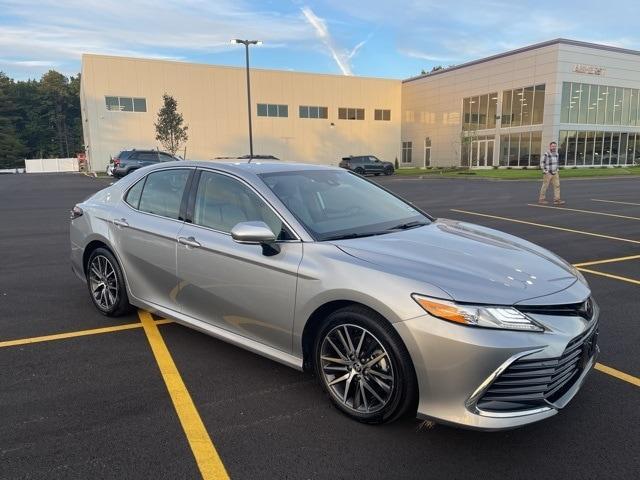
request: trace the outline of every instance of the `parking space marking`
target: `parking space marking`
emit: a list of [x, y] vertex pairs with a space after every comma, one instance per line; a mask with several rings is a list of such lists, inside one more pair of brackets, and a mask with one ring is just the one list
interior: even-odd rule
[[[38, 343], [92, 335], [109, 333], [126, 330], [140, 328], [144, 326], [140, 323], [131, 323], [127, 324], [108, 327], [100, 328], [69, 332], [42, 336], [4, 341], [0, 341], [0, 348]], [[173, 321], [171, 320], [164, 319], [156, 321], [157, 324], [173, 323]]]
[[634, 255], [630, 256], [620, 257], [615, 258], [599, 260], [584, 262], [573, 264], [574, 267], [583, 267], [603, 264], [619, 262], [625, 261], [629, 260], [640, 259], [640, 255]]
[[608, 200], [600, 199], [591, 199], [592, 201], [601, 202], [611, 203], [618, 204], [629, 205], [640, 206], [640, 203], [629, 202], [617, 201]]
[[600, 363], [596, 363], [594, 368], [597, 370], [632, 384], [636, 386], [640, 387], [640, 378], [636, 377], [620, 371], [611, 367], [604, 365]]
[[601, 212], [596, 211], [579, 209], [563, 207], [550, 206], [546, 205], [530, 204], [526, 204], [531, 207], [552, 209], [569, 211], [583, 213], [599, 215], [626, 219], [633, 220], [640, 220], [640, 217], [628, 216], [624, 215]]
[[629, 283], [640, 285], [640, 280], [632, 279], [632, 278], [615, 275], [584, 268], [580, 267], [577, 267], [578, 270], [588, 273], [601, 276]]
[[451, 211], [472, 215], [507, 221], [517, 223], [535, 226], [545, 228], [569, 232], [584, 235], [602, 238], [629, 243], [640, 244], [640, 240], [636, 240], [600, 234], [592, 232], [588, 232], [556, 226], [537, 223], [522, 220], [499, 216], [498, 216], [458, 209], [451, 209]]
[[155, 358], [179, 419], [188, 441], [203, 479], [225, 479], [229, 478], [225, 468], [215, 448], [177, 368], [157, 326], [148, 312], [140, 310], [138, 314]]

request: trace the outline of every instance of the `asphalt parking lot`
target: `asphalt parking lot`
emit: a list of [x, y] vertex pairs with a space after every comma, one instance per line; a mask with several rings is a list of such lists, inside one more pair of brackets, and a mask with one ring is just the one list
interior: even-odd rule
[[[68, 210], [77, 202], [106, 185], [108, 180], [71, 175], [3, 175], [0, 181], [0, 478], [50, 479], [145, 478], [163, 479], [230, 478], [636, 478], [640, 467], [640, 260], [640, 178], [595, 179], [563, 181], [564, 208], [535, 207], [538, 182], [441, 179], [382, 178], [378, 181], [438, 217], [454, 218], [494, 227], [536, 242], [582, 267], [601, 309], [599, 370], [593, 371], [579, 394], [563, 412], [543, 422], [509, 432], [487, 433], [461, 430], [439, 425], [430, 428], [411, 418], [381, 428], [351, 422], [330, 405], [312, 375], [293, 370], [174, 323], [140, 323], [139, 314], [113, 320], [99, 315], [92, 305], [85, 286], [72, 274], [68, 259]], [[211, 445], [217, 456], [202, 464], [196, 454]], [[178, 399], [187, 417], [179, 416], [172, 400], [186, 390], [191, 397]]]

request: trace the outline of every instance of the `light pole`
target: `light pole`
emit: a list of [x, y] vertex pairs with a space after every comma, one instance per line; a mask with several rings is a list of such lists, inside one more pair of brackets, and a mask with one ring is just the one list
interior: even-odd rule
[[242, 44], [245, 46], [246, 60], [246, 69], [247, 89], [248, 111], [249, 137], [249, 145], [250, 149], [249, 160], [248, 162], [250, 163], [253, 157], [252, 123], [252, 114], [250, 90], [249, 58], [249, 45], [259, 45], [263, 42], [256, 40], [247, 40], [235, 39], [230, 42], [236, 44]]

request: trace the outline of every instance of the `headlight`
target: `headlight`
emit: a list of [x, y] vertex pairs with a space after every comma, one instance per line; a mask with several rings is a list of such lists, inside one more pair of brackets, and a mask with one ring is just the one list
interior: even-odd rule
[[460, 305], [450, 301], [435, 299], [415, 294], [411, 296], [423, 309], [433, 316], [446, 320], [466, 325], [480, 327], [539, 332], [544, 331], [544, 328], [523, 313], [512, 307], [500, 307]]

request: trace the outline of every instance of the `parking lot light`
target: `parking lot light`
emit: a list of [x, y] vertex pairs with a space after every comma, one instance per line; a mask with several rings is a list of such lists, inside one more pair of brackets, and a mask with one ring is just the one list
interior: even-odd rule
[[255, 40], [247, 40], [235, 39], [230, 42], [237, 44], [242, 44], [245, 46], [246, 62], [247, 93], [248, 111], [249, 139], [249, 146], [250, 150], [248, 163], [250, 163], [253, 157], [252, 127], [251, 99], [250, 94], [250, 78], [249, 55], [249, 45], [261, 45], [263, 41]]

